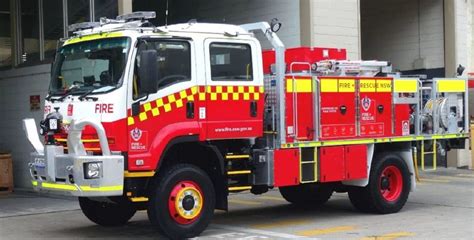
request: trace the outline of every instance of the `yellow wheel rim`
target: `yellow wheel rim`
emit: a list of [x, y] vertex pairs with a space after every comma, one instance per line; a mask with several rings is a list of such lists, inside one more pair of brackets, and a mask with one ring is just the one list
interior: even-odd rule
[[[199, 190], [192, 186], [188, 186], [179, 190], [179, 191], [176, 195], [175, 208], [180, 217], [189, 220], [196, 218], [201, 212], [203, 204], [203, 199], [201, 194]], [[191, 209], [186, 209], [183, 205], [185, 198], [189, 198], [190, 197], [192, 198], [194, 203]]]

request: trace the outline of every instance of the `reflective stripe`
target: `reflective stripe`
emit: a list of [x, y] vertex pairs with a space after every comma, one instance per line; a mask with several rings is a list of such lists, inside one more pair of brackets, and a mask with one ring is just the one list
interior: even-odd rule
[[[100, 140], [98, 139], [81, 139], [81, 142], [86, 143], [91, 143], [100, 142]], [[61, 142], [67, 142], [67, 139], [63, 138], [57, 138], [56, 141]]]
[[80, 189], [83, 191], [122, 191], [123, 189], [123, 185], [118, 185], [116, 186], [110, 186], [96, 187], [98, 188], [87, 186], [80, 186]]
[[[289, 93], [295, 92], [300, 93], [311, 93], [312, 91], [312, 80], [310, 79], [287, 79], [286, 86], [286, 92]], [[292, 88], [295, 87], [295, 89]]]
[[337, 83], [338, 83], [337, 79], [321, 79], [320, 86], [321, 84], [321, 92], [338, 92], [338, 88]]
[[339, 79], [338, 87], [338, 91], [341, 92], [355, 92], [355, 80], [353, 79]]
[[332, 93], [341, 92], [355, 92], [355, 80], [353, 79], [329, 79], [323, 78], [325, 79], [321, 79], [320, 86], [321, 84], [321, 92], [334, 92]]
[[361, 79], [359, 85], [360, 92], [375, 92], [376, 88], [375, 79]]
[[147, 202], [149, 199], [146, 197], [133, 197], [129, 199], [133, 202]]
[[44, 188], [55, 189], [60, 190], [77, 191], [78, 189], [73, 185], [65, 184], [61, 184], [51, 183], [43, 182], [42, 184], [41, 182], [41, 187]]
[[376, 84], [376, 91], [379, 92], [391, 92], [392, 90], [392, 80], [381, 79], [377, 79]]
[[[78, 191], [80, 190], [85, 192], [102, 191], [106, 192], [107, 191], [122, 191], [123, 189], [123, 185], [111, 186], [94, 187], [86, 186], [79, 186], [79, 188], [74, 185], [70, 184], [62, 184], [54, 183], [42, 182], [40, 186], [41, 188], [50, 189], [60, 190], [71, 191]], [[36, 181], [32, 181], [33, 186], [38, 186], [38, 182]]]
[[193, 87], [179, 91], [143, 104], [141, 111], [138, 116], [127, 116], [127, 123], [129, 126], [141, 122], [148, 120], [170, 111], [184, 107], [186, 101], [194, 101], [198, 98], [202, 101], [206, 100], [215, 101], [247, 100], [260, 100], [261, 95], [264, 91], [263, 86], [193, 86]]
[[155, 173], [154, 171], [140, 172], [131, 172], [125, 171], [124, 173], [124, 177], [128, 178], [141, 177], [153, 177]]
[[415, 79], [394, 79], [394, 92], [399, 93], [416, 93], [418, 90], [418, 81]]
[[307, 147], [333, 146], [343, 145], [366, 144], [376, 143], [399, 142], [404, 142], [425, 140], [440, 139], [466, 138], [469, 134], [437, 134], [439, 135], [423, 136], [410, 136], [387, 138], [366, 139], [346, 140], [328, 141], [310, 142], [290, 143], [281, 145], [282, 148]]
[[465, 80], [453, 79], [448, 79], [446, 80], [437, 80], [437, 91], [440, 92], [465, 92], [466, 90], [466, 82]]
[[67, 45], [75, 43], [88, 41], [106, 38], [120, 37], [123, 36], [123, 33], [119, 32], [111, 32], [109, 33], [94, 34], [83, 36], [79, 36], [68, 40], [63, 44], [66, 45]]

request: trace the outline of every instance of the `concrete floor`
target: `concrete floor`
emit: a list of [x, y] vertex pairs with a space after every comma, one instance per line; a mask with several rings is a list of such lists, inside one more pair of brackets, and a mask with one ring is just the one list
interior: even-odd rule
[[[291, 239], [295, 238], [328, 239], [474, 239], [474, 172], [469, 170], [441, 169], [436, 172], [426, 172], [422, 174], [422, 181], [418, 186], [417, 191], [411, 193], [409, 200], [400, 213], [388, 215], [376, 215], [359, 213], [352, 208], [346, 194], [336, 194], [324, 207], [312, 209], [303, 209], [287, 204], [276, 190], [260, 197], [249, 194], [238, 194], [230, 196], [230, 213], [217, 211], [211, 225], [198, 239]], [[105, 228], [94, 225], [83, 216], [76, 202], [65, 198], [51, 198], [41, 197], [35, 194], [18, 193], [8, 196], [0, 196], [0, 239], [22, 239], [33, 238], [38, 239], [61, 238], [75, 239], [92, 238], [128, 239], [143, 238], [155, 239], [162, 238], [147, 221], [146, 212], [139, 212], [125, 227]]]

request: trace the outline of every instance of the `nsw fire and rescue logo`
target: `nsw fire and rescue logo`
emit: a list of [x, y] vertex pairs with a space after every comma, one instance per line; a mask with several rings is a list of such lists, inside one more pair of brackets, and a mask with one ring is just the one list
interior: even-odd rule
[[130, 150], [133, 151], [145, 151], [147, 150], [148, 142], [148, 136], [147, 131], [144, 131], [136, 127], [130, 131]]
[[364, 111], [368, 111], [370, 108], [372, 101], [371, 99], [366, 96], [361, 100], [361, 104]]
[[132, 129], [134, 130], [131, 130], [130, 134], [132, 139], [135, 141], [139, 141], [142, 136], [142, 131], [140, 129], [136, 128]]

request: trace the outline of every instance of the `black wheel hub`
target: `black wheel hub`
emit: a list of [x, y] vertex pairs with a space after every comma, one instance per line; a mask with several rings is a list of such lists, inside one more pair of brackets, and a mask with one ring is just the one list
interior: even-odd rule
[[188, 195], [187, 197], [186, 195], [182, 201], [182, 205], [185, 210], [188, 211], [194, 208], [195, 202], [194, 198], [193, 197]]
[[390, 185], [390, 183], [388, 177], [382, 177], [381, 180], [381, 189], [384, 190], [389, 189]]

